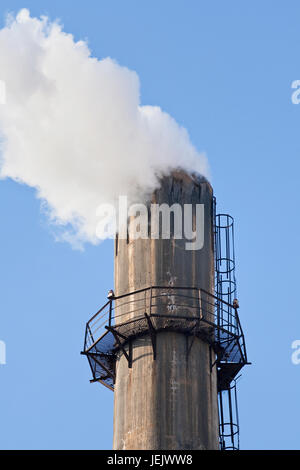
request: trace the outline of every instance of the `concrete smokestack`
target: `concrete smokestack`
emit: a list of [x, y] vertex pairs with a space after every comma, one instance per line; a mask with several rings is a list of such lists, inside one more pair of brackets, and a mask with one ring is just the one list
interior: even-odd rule
[[[173, 328], [163, 329], [157, 318], [155, 341], [155, 359], [153, 351], [153, 344], [150, 334], [137, 335], [125, 348], [131, 348], [132, 359], [130, 368], [123, 352], [119, 351], [116, 363], [116, 374], [114, 404], [114, 449], [176, 449], [218, 449], [218, 415], [216, 367], [211, 367], [215, 360], [215, 355], [208, 342], [198, 336], [193, 337]], [[166, 297], [159, 298], [160, 310], [165, 307], [165, 315], [170, 314], [170, 307], [168, 287], [194, 287], [203, 289], [214, 295], [213, 189], [206, 180], [178, 172], [162, 179], [161, 186], [152, 196], [152, 203], [172, 205], [179, 202], [183, 209], [184, 204], [204, 204], [204, 247], [199, 250], [186, 250], [186, 239], [158, 239], [116, 240], [115, 251], [115, 295], [118, 296], [151, 286], [166, 286]], [[140, 316], [144, 305], [139, 307], [126, 310], [127, 314], [122, 316], [122, 322], [132, 320]], [[136, 298], [146, 306], [150, 295], [148, 291], [133, 295], [136, 304]], [[172, 316], [182, 314], [182, 308], [176, 309], [176, 302], [172, 302]], [[195, 299], [187, 299], [188, 306], [184, 312], [193, 310]], [[123, 308], [119, 300], [119, 311]]]

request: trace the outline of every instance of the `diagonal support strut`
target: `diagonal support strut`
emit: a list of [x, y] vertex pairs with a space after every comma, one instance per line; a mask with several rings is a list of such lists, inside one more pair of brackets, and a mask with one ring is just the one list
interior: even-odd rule
[[150, 316], [146, 313], [144, 314], [147, 321], [150, 335], [152, 345], [153, 353], [153, 359], [156, 360], [156, 331], [151, 320]]
[[120, 334], [113, 328], [109, 326], [105, 326], [106, 329], [112, 333], [119, 347], [122, 351], [128, 362], [128, 367], [131, 368], [132, 366], [132, 344], [130, 340], [129, 345], [129, 355], [127, 352], [124, 347], [119, 338], [119, 336], [123, 338], [123, 339], [127, 339], [126, 337]]

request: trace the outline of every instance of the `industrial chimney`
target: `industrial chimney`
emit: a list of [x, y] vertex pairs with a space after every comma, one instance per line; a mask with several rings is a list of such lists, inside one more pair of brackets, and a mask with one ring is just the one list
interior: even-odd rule
[[[114, 390], [114, 427], [113, 448], [120, 450], [142, 449], [162, 450], [237, 448], [238, 423], [234, 421], [233, 398], [231, 393], [237, 373], [247, 361], [244, 339], [237, 313], [238, 303], [231, 298], [235, 293], [234, 260], [229, 257], [231, 223], [216, 225], [215, 204], [212, 187], [205, 178], [178, 171], [161, 179], [161, 185], [153, 194], [147, 208], [147, 233], [140, 238], [132, 237], [129, 230], [126, 238], [115, 237], [115, 286], [106, 303], [87, 324], [83, 354], [87, 355], [93, 374], [93, 381], [98, 381]], [[195, 245], [186, 236], [186, 229], [189, 222], [196, 237], [200, 238]], [[228, 393], [229, 418], [225, 418], [223, 392]], [[225, 239], [226, 254], [221, 251], [223, 234]], [[99, 326], [107, 330], [99, 337]], [[232, 444], [225, 445], [229, 436]]]

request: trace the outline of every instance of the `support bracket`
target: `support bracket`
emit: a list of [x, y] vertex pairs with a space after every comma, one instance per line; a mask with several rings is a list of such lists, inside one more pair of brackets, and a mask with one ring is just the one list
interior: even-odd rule
[[144, 314], [147, 321], [150, 335], [152, 345], [153, 353], [153, 359], [156, 360], [156, 331], [151, 320], [150, 316], [146, 313]]
[[98, 357], [99, 357], [99, 353], [85, 352], [83, 352], [81, 353], [87, 356], [90, 356], [110, 377], [115, 381], [115, 375], [100, 361]]
[[128, 367], [131, 368], [132, 366], [132, 344], [130, 340], [129, 342], [129, 355], [127, 352], [124, 346], [121, 342], [119, 338], [120, 337], [126, 340], [127, 338], [123, 335], [119, 333], [113, 328], [109, 326], [105, 326], [106, 329], [112, 333], [119, 347], [122, 351], [124, 355], [128, 362]]

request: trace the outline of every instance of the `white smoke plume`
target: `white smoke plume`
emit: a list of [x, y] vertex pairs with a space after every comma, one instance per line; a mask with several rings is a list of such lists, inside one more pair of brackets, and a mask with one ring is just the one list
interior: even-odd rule
[[0, 80], [6, 84], [6, 104], [0, 104], [1, 159], [0, 178], [9, 178], [37, 189], [37, 197], [41, 199], [51, 222], [59, 228], [60, 237], [77, 246], [86, 242], [99, 243], [95, 231], [97, 223], [97, 207], [103, 203], [115, 203], [119, 195], [126, 195], [132, 200], [144, 201], [152, 190], [158, 186], [158, 177], [178, 168], [208, 176], [206, 157], [198, 153], [191, 143], [186, 130], [178, 125], [173, 118], [158, 107], [141, 105], [139, 79], [136, 73], [118, 64], [110, 58], [99, 60], [91, 56], [87, 44], [82, 41], [75, 42], [73, 36], [64, 32], [60, 24], [45, 17], [33, 18], [27, 9], [23, 9], [14, 17], [9, 17], [4, 28], [0, 30]]

